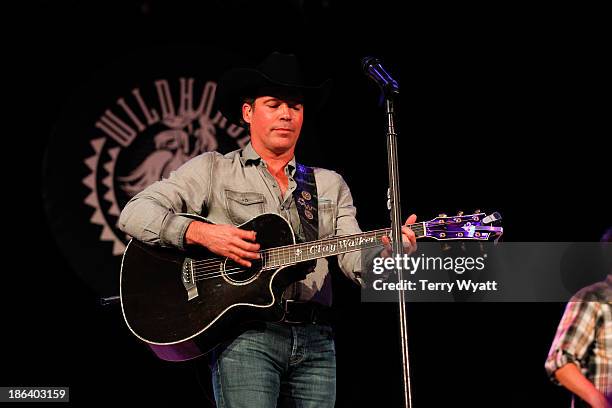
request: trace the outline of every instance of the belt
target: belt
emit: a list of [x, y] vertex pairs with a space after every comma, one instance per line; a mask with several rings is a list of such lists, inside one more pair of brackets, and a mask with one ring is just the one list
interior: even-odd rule
[[331, 325], [334, 321], [332, 310], [330, 307], [314, 302], [299, 301], [288, 299], [283, 299], [284, 316], [281, 322], [292, 324], [314, 324]]

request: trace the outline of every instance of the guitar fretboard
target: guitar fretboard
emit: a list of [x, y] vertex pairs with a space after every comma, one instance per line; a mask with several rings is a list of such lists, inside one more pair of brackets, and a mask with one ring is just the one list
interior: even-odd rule
[[[381, 229], [368, 232], [341, 236], [337, 236], [309, 242], [273, 248], [261, 252], [263, 265], [263, 269], [271, 269], [335, 255], [383, 246], [382, 237], [386, 236], [389, 237], [391, 233], [391, 229]], [[418, 223], [410, 225], [417, 238], [425, 236], [425, 223]]]

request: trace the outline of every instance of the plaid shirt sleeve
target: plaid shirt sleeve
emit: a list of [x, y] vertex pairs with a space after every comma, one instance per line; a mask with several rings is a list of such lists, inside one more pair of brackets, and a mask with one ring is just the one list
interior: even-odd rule
[[585, 369], [583, 361], [595, 337], [596, 324], [599, 317], [601, 305], [599, 302], [592, 301], [578, 300], [581, 298], [574, 298], [567, 305], [564, 313], [559, 325], [545, 364], [545, 368], [552, 381], [559, 384], [554, 375], [556, 370], [569, 363], [573, 363], [579, 367], [584, 374]]

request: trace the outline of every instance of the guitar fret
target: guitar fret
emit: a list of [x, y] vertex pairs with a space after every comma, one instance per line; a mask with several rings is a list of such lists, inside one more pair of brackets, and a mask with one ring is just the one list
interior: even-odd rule
[[272, 262], [272, 266], [276, 268], [278, 265], [275, 252], [277, 251], [273, 250], [272, 251], [271, 256]]

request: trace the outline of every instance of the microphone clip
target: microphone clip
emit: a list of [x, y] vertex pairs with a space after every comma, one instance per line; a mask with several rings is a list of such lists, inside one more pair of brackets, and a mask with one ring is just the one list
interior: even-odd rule
[[399, 95], [399, 85], [397, 81], [391, 77], [389, 73], [382, 66], [381, 62], [378, 58], [369, 56], [362, 59], [362, 71], [375, 82], [381, 89], [383, 93], [381, 96], [381, 101], [384, 97], [389, 98]]

